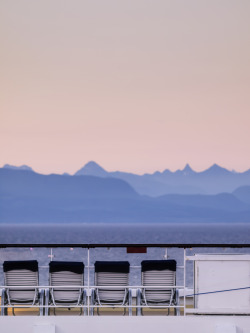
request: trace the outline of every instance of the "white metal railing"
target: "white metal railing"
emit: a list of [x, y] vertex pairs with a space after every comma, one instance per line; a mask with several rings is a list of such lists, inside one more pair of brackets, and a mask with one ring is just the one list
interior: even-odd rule
[[[45, 293], [52, 289], [64, 288], [68, 289], [72, 288], [85, 290], [87, 296], [85, 304], [78, 305], [48, 304], [46, 299], [40, 304], [33, 305], [19, 304], [5, 304], [2, 300], [1, 307], [1, 313], [3, 316], [8, 308], [41, 308], [44, 314], [46, 309], [69, 308], [79, 308], [85, 310], [85, 314], [91, 315], [93, 309], [118, 308], [129, 309], [129, 315], [132, 315], [132, 310], [139, 310], [143, 308], [154, 309], [175, 309], [182, 312], [184, 316], [190, 313], [202, 313], [206, 312], [206, 309], [187, 308], [187, 297], [193, 298], [200, 294], [195, 292], [187, 295], [187, 282], [186, 278], [187, 274], [187, 261], [195, 262], [201, 259], [192, 255], [187, 255], [187, 249], [200, 246], [197, 245], [187, 246], [183, 244], [183, 265], [177, 265], [177, 274], [181, 274], [179, 270], [182, 270], [183, 284], [169, 285], [146, 285], [148, 286], [137, 284], [126, 286], [102, 286], [91, 284], [90, 274], [94, 267], [91, 263], [90, 256], [91, 249], [97, 247], [98, 249], [98, 244], [94, 246], [80, 246], [87, 249], [87, 264], [85, 267], [87, 271], [87, 284], [79, 286], [73, 285], [52, 286], [50, 285], [24, 286], [14, 286], [4, 285], [0, 286], [0, 290], [28, 288], [37, 289]], [[108, 290], [122, 289], [138, 294], [138, 290], [149, 289], [174, 289], [178, 292], [183, 290], [182, 303], [164, 305], [156, 305], [138, 304], [138, 298], [134, 297], [128, 301], [131, 303], [121, 304], [92, 304], [91, 294], [93, 290], [100, 289], [110, 289]], [[222, 260], [221, 257], [227, 261], [234, 259], [241, 261], [248, 260], [250, 264], [250, 256], [244, 253], [244, 257], [239, 252], [236, 256], [231, 254], [226, 256], [220, 253], [214, 260], [217, 261]], [[250, 281], [249, 286], [236, 288], [225, 290], [215, 290], [214, 293], [218, 293], [224, 291], [228, 291], [244, 289], [250, 289]], [[48, 256], [52, 262], [54, 257], [53, 248], [51, 248]], [[167, 257], [167, 249], [162, 245], [155, 245], [165, 249], [164, 259]], [[140, 269], [141, 265], [131, 265], [130, 269]], [[38, 269], [48, 269], [49, 265], [41, 265]], [[105, 248], [103, 247], [111, 248], [112, 244], [102, 245], [100, 247]], [[245, 243], [242, 247], [250, 249], [250, 245]], [[134, 247], [139, 247], [144, 245], [131, 244]], [[209, 291], [208, 292], [204, 292], [201, 294], [207, 294], [212, 293]], [[174, 244], [167, 245], [170, 247], [175, 247]], [[120, 247], [129, 247], [123, 244]], [[69, 248], [73, 246], [76, 247], [75, 245], [68, 245]], [[151, 243], [151, 245], [145, 245], [147, 246], [154, 247]], [[249, 311], [241, 312], [248, 314]], [[180, 244], [178, 244], [177, 248], [180, 248]], [[227, 247], [224, 243], [222, 247]], [[223, 314], [225, 310], [221, 309]], [[235, 246], [229, 245], [230, 248]], [[214, 247], [218, 247], [217, 243]], [[203, 244], [201, 247], [205, 247]], [[13, 258], [14, 261], [17, 258]], [[135, 304], [135, 298], [137, 302]]]

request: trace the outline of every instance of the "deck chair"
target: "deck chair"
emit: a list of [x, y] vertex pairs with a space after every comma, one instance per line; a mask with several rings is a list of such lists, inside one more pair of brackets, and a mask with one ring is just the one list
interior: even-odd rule
[[[92, 291], [91, 298], [91, 315], [95, 314], [94, 313], [94, 305], [109, 305], [114, 308], [117, 305], [126, 306], [127, 304], [131, 305], [131, 293], [128, 287], [129, 285], [129, 274], [130, 266], [129, 262], [125, 261], [95, 261], [95, 286], [98, 286]], [[98, 306], [97, 308], [97, 314], [100, 314]], [[126, 313], [126, 309], [124, 306], [124, 314]]]
[[[86, 304], [86, 293], [83, 287], [84, 283], [84, 264], [81, 262], [74, 262], [54, 261], [49, 262], [49, 283], [50, 287], [49, 290], [46, 290], [46, 300], [45, 315], [49, 315], [49, 305], [53, 305], [54, 313], [55, 315], [55, 306], [68, 306], [69, 311], [72, 306], [80, 307], [80, 314], [82, 314], [82, 305]], [[84, 314], [86, 314], [86, 310], [84, 307]], [[62, 287], [67, 285], [72, 287]]]
[[[174, 288], [161, 288], [165, 285], [171, 287], [176, 285], [176, 260], [146, 260], [141, 262], [141, 282], [143, 287], [141, 291], [140, 288], [137, 293], [137, 305], [143, 305], [136, 310], [138, 315], [142, 314], [142, 306], [162, 306], [162, 308], [168, 306], [167, 314], [169, 314], [169, 306], [174, 306], [178, 305], [178, 291]], [[175, 308], [175, 314], [179, 314], [179, 308]], [[160, 288], [149, 288], [151, 287], [155, 287], [160, 286]], [[146, 286], [149, 286], [147, 289]]]
[[[39, 284], [38, 263], [35, 259], [30, 261], [6, 261], [3, 263], [4, 279], [4, 283], [6, 288], [2, 293], [2, 305], [7, 305], [12, 306], [12, 312], [15, 316], [14, 305], [27, 305], [36, 306], [36, 305], [40, 307], [39, 315], [43, 315], [44, 290], [39, 290], [38, 286]], [[7, 315], [7, 308], [2, 308], [2, 315]]]

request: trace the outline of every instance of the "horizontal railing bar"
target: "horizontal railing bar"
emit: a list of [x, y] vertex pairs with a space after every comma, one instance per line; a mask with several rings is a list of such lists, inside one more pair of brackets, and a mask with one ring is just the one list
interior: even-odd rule
[[115, 304], [107, 305], [91, 305], [90, 303], [89, 307], [86, 303], [86, 305], [40, 305], [36, 304], [38, 305], [8, 305], [0, 306], [0, 308], [70, 308], [97, 308], [111, 308], [109, 307], [116, 308], [147, 308], [145, 307], [152, 308], [184, 308], [184, 306], [182, 305], [170, 305], [172, 306], [166, 305], [160, 305], [156, 306], [152, 305], [114, 305]]
[[120, 289], [127, 289], [140, 288], [144, 289], [153, 288], [159, 289], [157, 288], [167, 288], [171, 289], [180, 288], [184, 288], [184, 286], [175, 286], [171, 285], [171, 286], [166, 285], [162, 286], [161, 285], [153, 286], [140, 286], [134, 285], [132, 286], [119, 286], [121, 287], [115, 286], [117, 287], [107, 286], [90, 286], [89, 288], [103, 289], [105, 288], [109, 289], [111, 287], [111, 288]]
[[[143, 266], [139, 265], [130, 265], [130, 268], [142, 269], [140, 268]], [[85, 265], [85, 269], [86, 268], [94, 269], [96, 267], [93, 265], [89, 266]], [[184, 266], [180, 266], [178, 265], [175, 267], [180, 268], [184, 268]], [[42, 266], [43, 268], [48, 267], [50, 266]]]
[[90, 305], [91, 308], [95, 308], [96, 307], [101, 308], [105, 307], [106, 308], [113, 307], [113, 308], [117, 307], [122, 308], [142, 308], [146, 307], [151, 308], [184, 308], [184, 306], [182, 305], [157, 305], [159, 306], [151, 305], [145, 305], [147, 304], [141, 305], [116, 305], [110, 304], [112, 305], [108, 305], [104, 304], [106, 305]]
[[[130, 265], [130, 268], [141, 269], [141, 266], [139, 265]], [[49, 267], [49, 265], [43, 265], [38, 267], [40, 268], [38, 269], [48, 269]], [[93, 269], [96, 267], [93, 265], [89, 266], [85, 265], [86, 270], [88, 268]], [[176, 268], [184, 268], [184, 266], [181, 266], [177, 265]]]
[[153, 288], [159, 289], [157, 288], [167, 288], [171, 289], [180, 288], [184, 288], [184, 286], [175, 286], [171, 285], [171, 286], [166, 285], [162, 286], [161, 285], [153, 286], [140, 286], [135, 285], [131, 286], [114, 286], [116, 287], [108, 286], [91, 286], [88, 288], [104, 289], [104, 288], [111, 289], [127, 289], [140, 288], [144, 289]]
[[89, 285], [91, 286], [85, 285], [67, 285], [51, 286], [47, 285], [43, 286], [16, 286], [11, 286], [7, 285], [9, 286], [0, 286], [0, 288], [7, 289], [18, 289], [22, 290], [23, 288], [32, 289], [51, 289], [70, 288], [89, 289], [95, 289], [93, 288], [100, 289], [127, 289], [140, 288], [144, 289], [151, 288], [167, 288], [171, 289], [178, 288], [184, 288], [184, 286], [180, 286], [176, 285], [176, 286], [171, 285], [171, 286], [166, 285], [162, 286], [161, 285], [153, 286], [143, 286], [139, 285], [125, 286], [110, 286], [108, 285], [100, 286]]
[[0, 248], [28, 248], [26, 247], [33, 248], [71, 248], [69, 247], [76, 248], [88, 248], [86, 249], [95, 248], [117, 248], [136, 247], [141, 248], [139, 247], [158, 248], [167, 248], [165, 247], [172, 248], [170, 247], [179, 248], [215, 248], [213, 247], [222, 248], [249, 248], [250, 244], [234, 243], [229, 244], [217, 243], [219, 244], [214, 243], [208, 244], [204, 243], [200, 244], [196, 243], [177, 243], [147, 244], [149, 243], [141, 244], [130, 244], [132, 243], [126, 244], [127, 243], [119, 244], [109, 244], [111, 243], [103, 244], [83, 244], [75, 243], [77, 244], [72, 243], [64, 244], [66, 243], [60, 244], [37, 244], [31, 243], [23, 244], [19, 244], [0, 244]]

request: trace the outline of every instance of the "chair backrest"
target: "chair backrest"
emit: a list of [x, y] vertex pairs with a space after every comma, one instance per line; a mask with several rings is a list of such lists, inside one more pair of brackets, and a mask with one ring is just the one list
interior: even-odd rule
[[[4, 277], [4, 281], [5, 285], [9, 287], [6, 291], [9, 304], [19, 304], [23, 303], [28, 304], [33, 304], [36, 302], [38, 295], [38, 288], [28, 288], [34, 286], [38, 286], [39, 282], [38, 267], [38, 263], [35, 259], [30, 261], [6, 261], [3, 263]], [[11, 288], [11, 286], [18, 286], [15, 288]]]
[[142, 281], [142, 285], [146, 287], [147, 286], [151, 286], [155, 287], [160, 286], [160, 288], [143, 288], [143, 294], [144, 298], [147, 303], [171, 303], [175, 292], [175, 288], [161, 288], [166, 286], [175, 286], [176, 282], [176, 260], [146, 260], [141, 262], [141, 266], [142, 276], [141, 274]]
[[96, 261], [95, 264], [95, 285], [99, 287], [104, 286], [109, 287], [107, 286], [118, 287], [124, 287], [122, 288], [97, 288], [97, 298], [100, 303], [105, 303], [112, 304], [119, 303], [123, 304], [125, 302], [127, 294], [127, 288], [129, 284], [129, 274], [130, 266], [129, 262], [125, 261]]
[[[77, 304], [81, 301], [83, 288], [80, 287], [84, 285], [84, 264], [81, 262], [74, 262], [54, 261], [49, 262], [49, 285], [53, 287], [50, 290], [52, 300], [54, 304], [58, 303], [73, 304], [73, 303]], [[59, 286], [68, 286], [77, 286], [68, 288], [62, 287]]]

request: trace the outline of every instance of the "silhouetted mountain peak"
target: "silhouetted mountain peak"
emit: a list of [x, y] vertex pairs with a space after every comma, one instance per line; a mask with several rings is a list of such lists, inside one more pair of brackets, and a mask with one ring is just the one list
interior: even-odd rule
[[108, 174], [108, 172], [95, 162], [93, 161], [91, 161], [84, 165], [84, 167], [79, 170], [74, 174], [78, 176], [81, 175], [89, 175], [101, 177], [106, 177]]
[[209, 168], [202, 173], [206, 173], [209, 174], [218, 175], [226, 174], [230, 173], [230, 171], [224, 168], [219, 166], [219, 165], [215, 163], [216, 164], [214, 164]]
[[169, 169], [165, 169], [162, 173], [164, 175], [172, 174], [172, 173]]
[[209, 168], [212, 169], [221, 169], [223, 168], [219, 166], [219, 165], [215, 163]]
[[186, 164], [185, 168], [182, 170], [183, 174], [186, 175], [193, 174], [194, 172], [192, 168], [191, 168], [189, 164]]
[[7, 164], [6, 164], [2, 167], [6, 169], [19, 170], [30, 171], [34, 172], [32, 168], [26, 165], [19, 166], [15, 166]]

